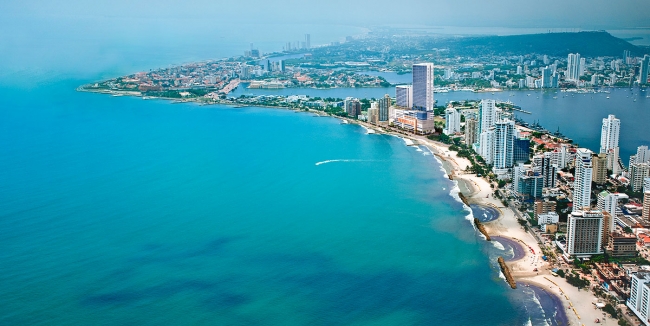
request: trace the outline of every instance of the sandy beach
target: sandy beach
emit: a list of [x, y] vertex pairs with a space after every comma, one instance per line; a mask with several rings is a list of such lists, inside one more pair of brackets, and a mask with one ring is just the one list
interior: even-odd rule
[[417, 142], [430, 148], [442, 161], [448, 175], [458, 182], [459, 187], [470, 203], [495, 207], [501, 212], [501, 216], [496, 220], [484, 223], [489, 234], [510, 239], [520, 243], [525, 253], [521, 259], [507, 262], [515, 279], [518, 283], [534, 285], [557, 296], [563, 304], [570, 325], [601, 325], [595, 322], [598, 317], [602, 324], [604, 315], [602, 311], [596, 309], [594, 303], [599, 300], [588, 290], [581, 290], [567, 283], [564, 278], [551, 275], [550, 264], [542, 259], [542, 252], [537, 240], [520, 225], [515, 214], [511, 209], [504, 206], [501, 201], [492, 195], [493, 191], [488, 181], [473, 174], [463, 172], [470, 164], [469, 160], [457, 156], [455, 152], [449, 151], [448, 146], [418, 136], [413, 138]]

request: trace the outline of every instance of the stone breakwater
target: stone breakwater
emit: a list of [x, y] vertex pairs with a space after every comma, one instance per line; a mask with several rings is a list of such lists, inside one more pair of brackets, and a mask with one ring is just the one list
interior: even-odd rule
[[474, 218], [474, 223], [478, 230], [485, 236], [487, 241], [491, 241], [491, 239], [484, 226], [480, 221], [478, 218]]
[[512, 289], [516, 289], [516, 283], [513, 277], [510, 272], [510, 271], [503, 258], [504, 257], [499, 256], [498, 258], [498, 262], [503, 273], [506, 279], [506, 280], [511, 287]]

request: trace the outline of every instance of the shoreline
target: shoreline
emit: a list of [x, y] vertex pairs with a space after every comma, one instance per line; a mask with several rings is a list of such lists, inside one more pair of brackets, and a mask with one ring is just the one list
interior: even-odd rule
[[[553, 301], [561, 303], [569, 325], [595, 325], [594, 320], [602, 317], [599, 310], [593, 309], [591, 304], [595, 298], [588, 290], [580, 290], [567, 283], [564, 278], [550, 276], [550, 264], [541, 260], [541, 249], [535, 239], [519, 225], [515, 213], [492, 195], [493, 191], [487, 180], [472, 173], [466, 173], [465, 170], [470, 164], [469, 160], [457, 156], [457, 153], [449, 150], [449, 145], [430, 140], [425, 136], [415, 135], [397, 130], [390, 130], [385, 126], [375, 125], [365, 122], [338, 116], [312, 109], [302, 109], [283, 106], [245, 105], [230, 103], [204, 103], [190, 99], [185, 100], [173, 101], [171, 103], [195, 103], [201, 105], [222, 105], [234, 108], [253, 107], [290, 110], [296, 112], [313, 113], [315, 118], [327, 116], [339, 119], [342, 123], [358, 125], [366, 130], [367, 134], [384, 134], [401, 138], [407, 141], [407, 146], [420, 145], [427, 147], [441, 165], [445, 177], [453, 181], [458, 188], [458, 192], [464, 195], [469, 204], [474, 204], [492, 207], [500, 211], [500, 216], [495, 220], [483, 223], [487, 230], [488, 234], [518, 242], [532, 249], [535, 253], [522, 246], [524, 254], [520, 259], [507, 261], [508, 265], [516, 282], [532, 284], [554, 297]], [[134, 94], [116, 94], [112, 92], [102, 92], [77, 89], [84, 92], [108, 94], [115, 96], [143, 96]], [[471, 208], [451, 192], [450, 195], [461, 202], [465, 208], [471, 213]], [[175, 100], [161, 97], [147, 97], [152, 99]], [[537, 267], [537, 272], [533, 271]]]
[[567, 283], [564, 278], [551, 276], [551, 264], [541, 259], [542, 254], [541, 247], [533, 236], [522, 228], [511, 208], [504, 206], [501, 201], [492, 196], [493, 191], [488, 181], [473, 174], [464, 173], [465, 169], [470, 164], [468, 160], [457, 156], [455, 152], [449, 150], [449, 145], [432, 141], [422, 136], [413, 137], [420, 144], [427, 146], [436, 154], [445, 169], [446, 175], [457, 183], [459, 190], [462, 191], [461, 182], [465, 188], [465, 196], [469, 203], [494, 207], [501, 212], [500, 216], [495, 220], [483, 223], [490, 235], [503, 238], [520, 244], [524, 252], [523, 257], [507, 262], [515, 281], [525, 284], [532, 284], [545, 291], [554, 298], [554, 302], [561, 303], [562, 307], [556, 307], [564, 312], [569, 325], [596, 325], [595, 318], [602, 318], [602, 311], [594, 309], [593, 303], [597, 298], [588, 290], [581, 290]]

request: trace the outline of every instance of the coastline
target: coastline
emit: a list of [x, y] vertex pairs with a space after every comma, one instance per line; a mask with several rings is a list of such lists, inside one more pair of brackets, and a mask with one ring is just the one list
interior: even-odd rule
[[541, 259], [542, 253], [540, 246], [534, 237], [523, 229], [513, 211], [502, 204], [500, 200], [492, 196], [492, 189], [486, 180], [473, 174], [464, 173], [465, 169], [471, 164], [468, 160], [457, 156], [455, 152], [449, 150], [449, 145], [432, 141], [422, 136], [416, 136], [411, 138], [423, 145], [427, 146], [442, 162], [448, 177], [457, 182], [459, 188], [470, 204], [475, 204], [496, 207], [501, 213], [500, 217], [493, 221], [483, 223], [490, 235], [515, 241], [523, 245], [524, 256], [519, 259], [507, 262], [514, 278], [518, 283], [531, 284], [555, 297], [554, 301], [561, 303], [569, 325], [597, 325], [596, 318], [603, 318], [601, 311], [595, 309], [593, 304], [598, 299], [588, 290], [581, 290], [567, 283], [564, 278], [551, 276], [551, 264]]
[[[517, 260], [506, 261], [516, 282], [533, 285], [554, 297], [554, 302], [561, 302], [563, 311], [567, 317], [568, 325], [595, 325], [594, 320], [602, 317], [600, 310], [595, 310], [592, 303], [596, 298], [587, 290], [580, 290], [567, 283], [564, 278], [554, 277], [550, 274], [550, 264], [541, 260], [541, 248], [533, 236], [524, 230], [518, 222], [514, 212], [492, 196], [493, 191], [488, 181], [471, 173], [465, 173], [466, 168], [470, 166], [469, 160], [457, 156], [456, 152], [449, 150], [449, 145], [430, 140], [424, 136], [415, 135], [356, 120], [329, 114], [318, 110], [310, 109], [305, 110], [284, 106], [246, 105], [231, 103], [203, 103], [194, 99], [180, 99], [171, 103], [196, 103], [200, 105], [222, 105], [235, 108], [254, 107], [291, 110], [297, 112], [312, 113], [316, 117], [328, 116], [337, 118], [344, 123], [356, 124], [364, 128], [368, 134], [385, 134], [395, 136], [407, 140], [407, 145], [419, 145], [426, 146], [441, 164], [444, 175], [455, 183], [459, 192], [464, 195], [468, 203], [493, 207], [502, 213], [496, 220], [484, 223], [489, 234], [515, 241], [531, 248], [534, 252], [523, 247], [524, 256]], [[117, 94], [77, 89], [81, 91], [108, 94], [115, 96], [142, 96], [134, 94]], [[174, 100], [161, 97], [148, 97], [154, 99]], [[471, 212], [471, 208], [463, 203], [467, 211]], [[537, 272], [533, 271], [537, 267]]]

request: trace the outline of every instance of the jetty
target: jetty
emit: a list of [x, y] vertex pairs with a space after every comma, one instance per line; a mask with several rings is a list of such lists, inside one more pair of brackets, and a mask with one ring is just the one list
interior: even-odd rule
[[510, 271], [503, 258], [504, 257], [499, 256], [498, 258], [498, 262], [507, 282], [511, 287], [512, 289], [516, 289], [516, 283], [510, 272]]
[[491, 239], [489, 235], [485, 229], [484, 225], [482, 224], [478, 218], [474, 218], [474, 223], [478, 230], [485, 236], [487, 241], [491, 241]]

